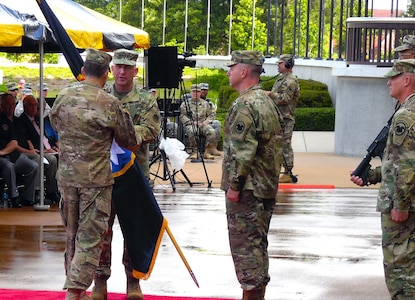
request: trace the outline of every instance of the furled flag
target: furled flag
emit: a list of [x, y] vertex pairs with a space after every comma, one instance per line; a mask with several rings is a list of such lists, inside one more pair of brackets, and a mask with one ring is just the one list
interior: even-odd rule
[[119, 146], [114, 140], [111, 149], [111, 165], [113, 176], [115, 181], [112, 195], [118, 218], [127, 248], [133, 267], [133, 277], [140, 279], [148, 279], [150, 275], [154, 265], [163, 234], [167, 227], [168, 223], [162, 214], [147, 179], [141, 169], [132, 152]]
[[68, 63], [73, 74], [78, 81], [81, 81], [85, 79], [83, 74], [81, 73], [81, 69], [84, 64], [84, 62], [78, 51], [64, 28], [45, 0], [36, 0], [49, 25], [52, 31], [54, 36], [57, 40], [60, 48]]

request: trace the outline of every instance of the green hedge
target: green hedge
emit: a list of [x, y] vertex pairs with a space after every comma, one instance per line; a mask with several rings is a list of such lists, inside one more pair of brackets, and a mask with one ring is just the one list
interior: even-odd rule
[[[300, 88], [300, 95], [297, 107], [332, 107], [333, 103], [330, 95], [328, 91], [328, 86], [324, 83], [312, 80], [298, 79], [299, 84]], [[265, 90], [270, 91], [274, 83], [275, 83], [276, 77], [261, 77], [261, 84]]]
[[297, 108], [295, 112], [295, 124], [294, 131], [334, 131], [335, 123], [335, 109], [330, 107], [324, 107], [320, 108]]

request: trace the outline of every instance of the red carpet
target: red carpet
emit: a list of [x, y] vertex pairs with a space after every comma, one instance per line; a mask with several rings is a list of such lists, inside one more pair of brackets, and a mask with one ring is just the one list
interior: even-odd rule
[[[22, 299], [39, 300], [61, 300], [65, 298], [65, 291], [40, 291], [22, 290], [0, 289], [0, 300], [18, 300]], [[143, 300], [229, 300], [231, 299], [217, 298], [206, 298], [194, 297], [172, 296], [163, 296], [145, 295]], [[108, 293], [108, 300], [125, 300], [126, 298], [125, 294]]]
[[293, 184], [289, 183], [285, 184], [286, 183], [280, 183], [279, 185], [279, 189], [334, 189], [335, 187], [334, 185], [326, 184], [328, 185], [322, 184]]

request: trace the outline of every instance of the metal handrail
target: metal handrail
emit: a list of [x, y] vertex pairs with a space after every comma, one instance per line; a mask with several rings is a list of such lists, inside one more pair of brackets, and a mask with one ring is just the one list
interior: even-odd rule
[[401, 38], [408, 34], [415, 34], [415, 18], [384, 18], [362, 17], [351, 17], [346, 20], [347, 27], [346, 64], [354, 64], [375, 65], [379, 67], [385, 67], [392, 66], [394, 60], [398, 58], [397, 53], [392, 50], [401, 44]]

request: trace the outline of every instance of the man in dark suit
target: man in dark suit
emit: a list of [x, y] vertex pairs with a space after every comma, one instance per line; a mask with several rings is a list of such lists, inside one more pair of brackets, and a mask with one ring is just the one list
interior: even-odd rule
[[31, 159], [39, 162], [40, 156], [39, 157], [40, 147], [44, 147], [44, 157], [48, 162], [45, 166], [45, 174], [46, 180], [45, 182], [46, 198], [53, 202], [57, 202], [61, 199], [58, 193], [57, 179], [56, 181], [57, 163], [58, 163], [56, 154], [57, 152], [50, 144], [46, 136], [44, 135], [43, 143], [41, 145], [39, 129], [39, 120], [36, 120], [35, 115], [37, 114], [38, 106], [36, 98], [32, 95], [27, 95], [23, 101], [24, 112], [17, 120], [16, 131], [17, 129], [18, 135], [19, 151], [26, 154]]

